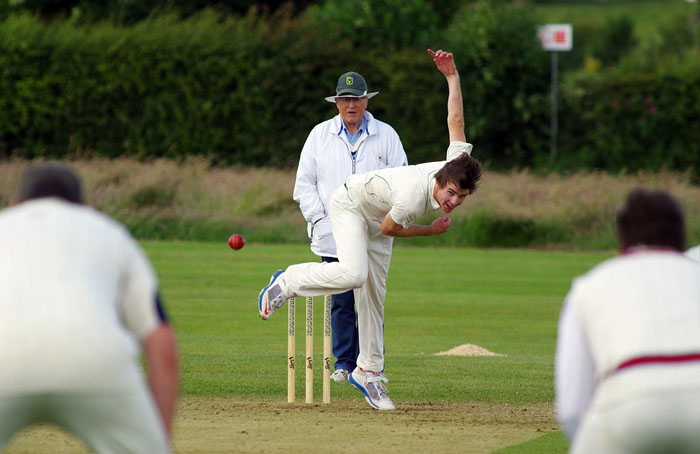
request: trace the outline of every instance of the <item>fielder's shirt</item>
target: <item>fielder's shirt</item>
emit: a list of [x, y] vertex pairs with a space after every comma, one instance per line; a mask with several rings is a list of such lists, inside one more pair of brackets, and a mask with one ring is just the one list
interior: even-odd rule
[[121, 225], [97, 211], [85, 206], [68, 203], [56, 198], [44, 198], [25, 202], [0, 212], [0, 365], [0, 396], [13, 394], [58, 391], [98, 391], [117, 388], [141, 379], [142, 372], [138, 363], [139, 341], [144, 339], [156, 328], [160, 321], [155, 302], [157, 283], [155, 273], [141, 248]]
[[630, 359], [659, 355], [679, 355], [700, 353], [700, 265], [679, 253], [648, 250], [642, 250], [607, 260], [575, 280], [567, 297], [560, 317], [555, 366], [556, 404], [557, 416], [568, 436], [572, 439], [583, 416], [596, 399], [599, 405], [607, 405], [645, 395], [651, 395], [674, 389], [700, 389], [700, 363], [696, 362], [630, 368], [622, 373], [615, 372], [617, 368]]

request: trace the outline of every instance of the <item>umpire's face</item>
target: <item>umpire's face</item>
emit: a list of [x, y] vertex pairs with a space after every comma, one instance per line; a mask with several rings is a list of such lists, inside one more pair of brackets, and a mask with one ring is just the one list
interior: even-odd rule
[[362, 97], [336, 97], [335, 101], [341, 117], [343, 121], [348, 129], [355, 129], [360, 127], [366, 109], [368, 104], [368, 96]]

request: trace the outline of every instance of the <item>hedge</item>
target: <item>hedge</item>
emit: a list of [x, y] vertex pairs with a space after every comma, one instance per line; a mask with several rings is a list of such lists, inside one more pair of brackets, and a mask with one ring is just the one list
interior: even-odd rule
[[[175, 158], [193, 154], [206, 154], [223, 161], [262, 164], [284, 162], [288, 146], [290, 126], [296, 120], [298, 107], [311, 90], [321, 96], [320, 86], [309, 87], [309, 74], [325, 72], [312, 58], [328, 58], [327, 52], [342, 52], [342, 46], [323, 48], [320, 40], [301, 32], [289, 21], [280, 29], [255, 18], [219, 23], [215, 15], [181, 23], [167, 17], [122, 30], [105, 25], [85, 28], [62, 24], [46, 26], [27, 16], [13, 17], [0, 27], [0, 64], [4, 69], [0, 84], [0, 136], [7, 154], [18, 150], [25, 156], [76, 154], [95, 154], [112, 157], [124, 154], [146, 157], [166, 156]], [[287, 40], [307, 55], [297, 65], [276, 49]]]
[[561, 134], [562, 164], [569, 167], [624, 170], [657, 169], [694, 170], [694, 175], [700, 175], [700, 91], [700, 72], [681, 74], [625, 74], [609, 73], [604, 77], [593, 77], [580, 80], [566, 92], [562, 111]]
[[[107, 24], [81, 25], [68, 20], [47, 23], [30, 15], [10, 15], [0, 26], [0, 156], [41, 157], [122, 156], [182, 158], [192, 154], [209, 156], [214, 163], [293, 166], [309, 131], [317, 123], [338, 113], [333, 105], [322, 100], [333, 92], [338, 75], [352, 69], [365, 75], [370, 89], [381, 93], [370, 101], [369, 111], [393, 126], [402, 138], [411, 163], [442, 158], [447, 142], [445, 118], [446, 84], [425, 52], [425, 44], [454, 51], [462, 80], [468, 140], [475, 144], [475, 155], [495, 169], [549, 165], [549, 57], [536, 42], [536, 20], [523, 8], [478, 2], [456, 12], [445, 27], [400, 35], [390, 48], [351, 34], [352, 28], [342, 27], [329, 10], [313, 7], [296, 16], [283, 9], [270, 16], [251, 12], [246, 17], [224, 16], [210, 10], [181, 21], [177, 16], [160, 16], [126, 27]], [[627, 75], [609, 71], [561, 85], [559, 165], [609, 169], [644, 168], [698, 169], [700, 72]], [[383, 15], [400, 14], [401, 1], [388, 2]], [[411, 0], [413, 11], [429, 8], [427, 3]], [[410, 26], [397, 19], [396, 26]]]

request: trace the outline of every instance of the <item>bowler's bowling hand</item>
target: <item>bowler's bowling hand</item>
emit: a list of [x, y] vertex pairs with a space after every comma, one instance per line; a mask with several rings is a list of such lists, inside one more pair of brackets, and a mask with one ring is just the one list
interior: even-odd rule
[[438, 69], [446, 77], [457, 73], [456, 66], [455, 66], [453, 54], [442, 50], [434, 51], [427, 49], [428, 53], [432, 56], [435, 64]]
[[444, 233], [448, 230], [451, 223], [451, 218], [447, 216], [441, 216], [433, 221], [431, 225], [433, 229], [435, 235]]

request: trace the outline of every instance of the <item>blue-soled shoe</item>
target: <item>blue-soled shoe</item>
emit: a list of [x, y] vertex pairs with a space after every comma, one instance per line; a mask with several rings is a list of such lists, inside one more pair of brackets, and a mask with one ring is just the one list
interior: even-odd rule
[[282, 290], [278, 282], [279, 277], [283, 274], [283, 270], [278, 270], [271, 276], [269, 284], [260, 291], [258, 301], [258, 307], [260, 316], [263, 320], [267, 320], [272, 314], [284, 304], [285, 300]]
[[368, 403], [374, 408], [380, 410], [394, 410], [395, 406], [387, 394], [388, 390], [383, 383], [389, 381], [382, 373], [364, 372], [357, 366], [349, 377], [350, 383], [357, 389], [363, 393]]

